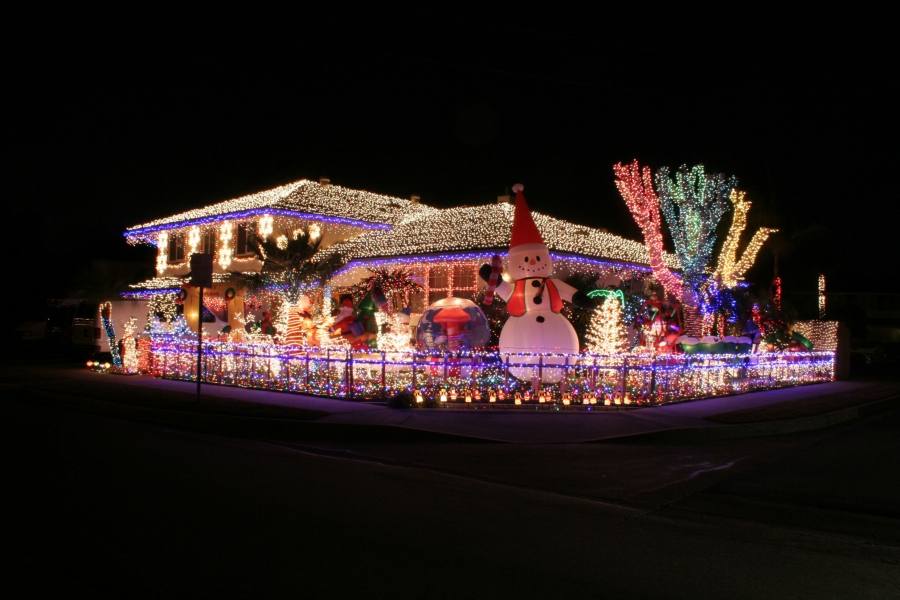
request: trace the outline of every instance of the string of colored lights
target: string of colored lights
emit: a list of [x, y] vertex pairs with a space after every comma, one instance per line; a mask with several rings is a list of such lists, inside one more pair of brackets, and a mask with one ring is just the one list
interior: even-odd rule
[[119, 352], [118, 345], [111, 315], [112, 309], [112, 305], [110, 302], [100, 303], [99, 310], [100, 318], [106, 334], [114, 367], [122, 367], [122, 360]]
[[820, 319], [824, 319], [826, 312], [826, 280], [824, 274], [820, 274], [818, 278], [818, 311]]
[[660, 282], [667, 293], [680, 298], [682, 294], [682, 282], [669, 268], [672, 264], [665, 260], [665, 256], [661, 224], [659, 199], [654, 189], [652, 172], [649, 166], [642, 167], [636, 159], [627, 165], [618, 162], [613, 167], [616, 178], [616, 186], [643, 235], [645, 250], [655, 278]]
[[668, 226], [687, 287], [684, 291], [695, 294], [707, 269], [716, 241], [716, 230], [720, 220], [729, 207], [728, 198], [730, 190], [736, 186], [736, 179], [718, 173], [707, 174], [702, 164], [689, 167], [682, 165], [673, 174], [668, 167], [662, 167], [656, 172], [655, 180], [661, 210]]
[[782, 308], [782, 280], [780, 276], [775, 276], [773, 280], [773, 303], [776, 311], [781, 312]]
[[587, 293], [588, 298], [594, 299], [597, 298], [617, 298], [623, 308], [625, 305], [625, 301], [624, 294], [621, 289], [612, 290], [602, 289], [595, 289]]
[[[213, 383], [364, 399], [382, 397], [406, 391], [439, 404], [468, 403], [588, 405], [614, 406], [624, 404], [649, 405], [738, 392], [833, 380], [835, 355], [831, 352], [812, 352], [717, 355], [590, 354], [566, 355], [535, 355], [526, 352], [502, 356], [496, 352], [465, 352], [446, 354], [411, 352], [360, 352], [315, 348], [288, 348], [271, 344], [239, 344], [212, 341], [204, 345], [204, 380]], [[155, 336], [152, 345], [151, 373], [161, 377], [192, 380], [195, 376], [196, 344], [170, 336]], [[556, 356], [565, 356], [565, 365], [551, 367], [565, 371], [561, 382], [536, 388], [509, 375], [510, 368], [525, 367], [538, 371], [541, 361]]]
[[622, 319], [622, 308], [624, 300], [619, 289], [619, 298], [611, 294], [606, 297], [602, 304], [594, 309], [586, 335], [587, 347], [590, 352], [602, 354], [613, 354], [621, 352], [626, 349], [626, 341]]

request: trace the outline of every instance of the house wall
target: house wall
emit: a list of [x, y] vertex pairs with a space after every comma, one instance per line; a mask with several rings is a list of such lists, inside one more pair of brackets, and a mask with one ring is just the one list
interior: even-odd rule
[[[111, 307], [111, 321], [118, 340], [124, 335], [125, 327], [125, 323], [132, 317], [136, 318], [135, 328], [135, 332], [139, 334], [144, 331], [147, 321], [147, 300], [137, 299], [135, 300], [116, 300], [110, 301]], [[106, 352], [110, 351], [109, 344], [109, 340], [106, 332], [102, 327], [98, 313], [97, 322], [97, 326], [100, 327], [100, 338], [99, 342], [100, 350]]]
[[[486, 261], [481, 259], [436, 262], [424, 262], [417, 264], [402, 263], [382, 265], [386, 270], [404, 269], [410, 272], [413, 277], [424, 289], [420, 292], [410, 294], [404, 299], [414, 315], [422, 313], [427, 306], [442, 298], [453, 296], [474, 300], [476, 295], [485, 288], [485, 284], [480, 278], [478, 272], [480, 268]], [[598, 287], [614, 286], [623, 279], [637, 275], [649, 278], [649, 274], [642, 271], [610, 267], [587, 268], [587, 271], [598, 274]], [[371, 275], [371, 271], [364, 267], [359, 267], [334, 279], [332, 283], [333, 290], [337, 294]], [[556, 261], [554, 277], [565, 279], [574, 274], [586, 272], [585, 268], [563, 261]]]
[[[206, 241], [206, 234], [212, 233], [214, 261], [214, 272], [220, 273], [231, 272], [259, 272], [263, 265], [252, 252], [237, 254], [238, 225], [242, 223], [248, 224], [250, 233], [255, 233], [258, 227], [259, 219], [245, 221], [232, 221], [232, 236], [229, 245], [233, 253], [231, 263], [224, 269], [219, 263], [219, 252], [222, 247], [221, 226], [224, 221], [216, 222], [199, 227], [201, 241], [200, 246]], [[358, 235], [366, 230], [354, 226], [290, 218], [277, 217], [273, 223], [273, 230], [269, 238], [277, 238], [282, 235], [291, 237], [294, 231], [300, 228], [315, 226], [319, 228], [321, 238], [320, 249], [326, 248], [336, 243]], [[163, 275], [170, 276], [185, 276], [189, 271], [189, 257], [190, 251], [189, 238], [191, 227], [166, 230], [167, 236], [182, 236], [184, 245], [183, 258], [177, 260], [170, 254], [168, 244], [164, 250], [167, 256], [166, 265]]]

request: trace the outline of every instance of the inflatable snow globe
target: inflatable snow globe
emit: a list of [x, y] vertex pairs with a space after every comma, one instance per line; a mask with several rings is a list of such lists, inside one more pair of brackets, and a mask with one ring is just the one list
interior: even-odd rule
[[438, 300], [426, 308], [419, 321], [416, 332], [416, 342], [419, 350], [447, 350], [451, 351], [466, 350], [484, 346], [490, 341], [490, 330], [487, 318], [479, 306], [469, 300], [456, 297], [449, 297]]

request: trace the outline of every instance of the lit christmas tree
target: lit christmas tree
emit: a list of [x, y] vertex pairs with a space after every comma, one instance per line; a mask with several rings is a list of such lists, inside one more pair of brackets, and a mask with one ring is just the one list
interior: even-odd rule
[[377, 340], [377, 346], [379, 350], [392, 351], [405, 351], [411, 349], [411, 339], [409, 321], [409, 317], [402, 312], [398, 312], [393, 314], [388, 315], [379, 311], [376, 316], [379, 328], [379, 334]]
[[612, 354], [624, 351], [626, 346], [626, 338], [624, 330], [622, 317], [623, 313], [620, 300], [614, 296], [609, 296], [594, 311], [586, 337], [588, 348], [591, 352], [603, 354]]

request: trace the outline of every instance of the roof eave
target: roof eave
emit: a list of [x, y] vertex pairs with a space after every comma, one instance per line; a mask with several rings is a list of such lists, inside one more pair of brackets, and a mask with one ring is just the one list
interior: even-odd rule
[[122, 235], [129, 241], [152, 243], [150, 236], [158, 232], [212, 223], [221, 221], [246, 218], [261, 215], [283, 216], [328, 223], [347, 225], [369, 230], [389, 230], [394, 226], [390, 223], [370, 221], [345, 217], [267, 207], [258, 208], [219, 214], [148, 226], [135, 226], [127, 229]]

